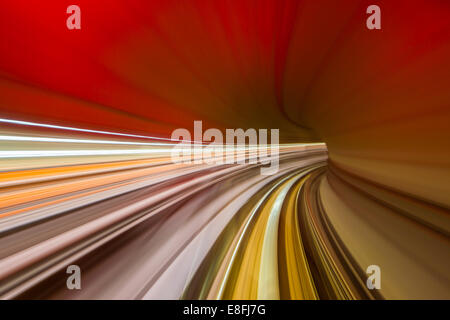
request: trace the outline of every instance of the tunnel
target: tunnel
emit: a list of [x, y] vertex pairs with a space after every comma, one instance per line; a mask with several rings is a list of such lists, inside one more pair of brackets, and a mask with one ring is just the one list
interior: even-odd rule
[[[79, 27], [70, 29], [68, 2], [16, 0], [0, 3], [0, 298], [29, 299], [450, 299], [450, 215], [450, 2], [438, 0], [322, 1], [308, 0], [76, 1], [81, 13]], [[203, 132], [214, 128], [216, 136], [236, 129], [257, 134], [256, 144], [244, 140], [228, 149], [221, 140], [218, 161], [172, 161], [173, 147], [185, 141], [190, 152], [202, 154], [212, 140], [199, 142], [196, 150], [195, 122], [201, 121]], [[66, 267], [72, 265], [80, 266], [82, 290], [68, 290]], [[269, 175], [263, 175], [262, 151], [276, 158], [277, 169]], [[368, 28], [369, 6], [377, 4], [381, 28]], [[223, 154], [248, 156], [242, 163], [224, 162]], [[187, 139], [172, 136], [177, 128], [190, 133]], [[270, 133], [262, 145], [260, 139], [263, 132]]]

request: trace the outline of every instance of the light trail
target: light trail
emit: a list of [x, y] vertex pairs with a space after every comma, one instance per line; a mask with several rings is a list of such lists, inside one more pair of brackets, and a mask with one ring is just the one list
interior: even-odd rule
[[18, 125], [36, 127], [54, 129], [69, 131], [98, 134], [107, 135], [136, 138], [142, 139], [161, 140], [178, 142], [181, 140], [175, 139], [176, 140], [171, 139], [151, 136], [138, 135], [99, 130], [88, 129], [66, 126], [54, 125], [50, 124], [31, 122], [27, 121], [10, 119], [4, 118], [0, 118], [0, 123], [4, 123]]

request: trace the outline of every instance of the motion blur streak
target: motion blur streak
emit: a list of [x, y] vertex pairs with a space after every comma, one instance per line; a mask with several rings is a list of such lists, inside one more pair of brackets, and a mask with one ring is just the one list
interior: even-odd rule
[[[0, 2], [0, 299], [38, 299], [450, 299], [450, 58], [450, 1], [435, 0], [398, 0], [394, 1], [338, 0], [191, 0], [76, 0], [82, 11], [81, 31], [66, 29], [66, 9], [73, 1], [8, 0]], [[279, 143], [270, 148], [279, 150], [279, 170], [272, 175], [261, 175], [261, 168], [269, 164], [173, 163], [171, 153], [177, 141], [170, 138], [173, 131], [182, 127], [192, 131], [195, 120], [202, 120], [203, 129], [216, 128], [225, 134], [226, 129], [279, 129]], [[374, 4], [381, 6], [381, 30], [366, 29], [367, 7]], [[68, 290], [66, 268], [73, 263], [81, 268], [81, 290]], [[229, 153], [259, 158], [262, 144], [229, 148]], [[374, 265], [381, 269], [381, 288], [369, 290], [367, 268]], [[203, 138], [190, 135], [196, 145]]]

